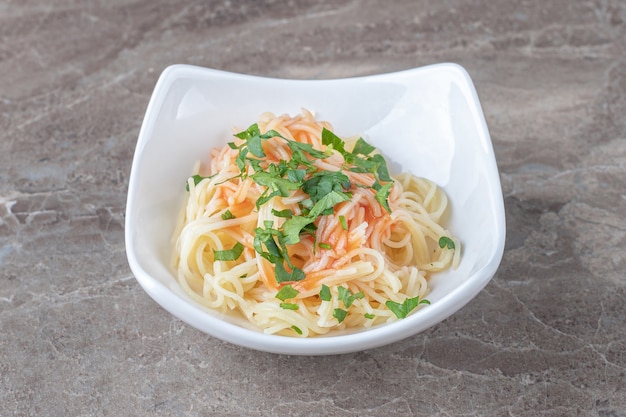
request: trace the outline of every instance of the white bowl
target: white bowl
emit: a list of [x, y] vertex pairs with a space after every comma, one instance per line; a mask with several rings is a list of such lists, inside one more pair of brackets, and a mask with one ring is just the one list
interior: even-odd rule
[[[128, 193], [125, 234], [128, 262], [138, 282], [153, 299], [173, 315], [202, 331], [226, 341], [257, 350], [293, 355], [319, 355], [343, 353], [378, 347], [416, 334], [452, 315], [480, 292], [495, 274], [503, 254], [505, 231], [503, 199], [492, 144], [476, 92], [470, 78], [464, 69], [454, 64], [440, 64], [389, 74], [333, 80], [286, 80], [243, 75], [184, 65], [169, 66], [159, 78], [147, 109], [134, 155]], [[176, 220], [183, 203], [185, 183], [198, 159], [206, 159], [210, 149], [229, 142], [232, 126], [246, 128], [264, 112], [296, 114], [303, 108], [313, 111], [319, 119], [329, 121], [340, 136], [360, 135], [379, 148], [387, 158], [392, 172], [408, 171], [431, 180], [443, 187], [451, 202], [451, 216], [447, 226], [462, 243], [462, 259], [458, 269], [433, 275], [430, 281], [431, 291], [427, 298], [432, 302], [403, 320], [362, 331], [334, 333], [309, 339], [264, 334], [241, 317], [212, 311], [192, 301], [180, 288], [170, 263], [172, 254], [171, 239]]]

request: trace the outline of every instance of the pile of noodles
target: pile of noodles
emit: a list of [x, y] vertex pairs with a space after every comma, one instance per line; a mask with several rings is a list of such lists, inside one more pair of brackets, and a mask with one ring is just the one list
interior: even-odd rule
[[[350, 179], [352, 198], [334, 206], [334, 213], [317, 218], [315, 236], [302, 236], [301, 241], [288, 247], [290, 260], [306, 274], [301, 281], [278, 284], [275, 279], [273, 265], [253, 249], [254, 230], [268, 220], [279, 226], [286, 219], [273, 215], [275, 211], [289, 209], [298, 214], [299, 203], [308, 197], [303, 191], [297, 190], [287, 197], [274, 197], [258, 208], [255, 204], [267, 187], [256, 184], [249, 176], [242, 176], [236, 161], [239, 151], [227, 145], [211, 152], [210, 164], [196, 167], [196, 172], [208, 177], [196, 184], [191, 178], [188, 182], [189, 193], [174, 236], [174, 264], [181, 287], [198, 303], [223, 312], [236, 310], [267, 333], [304, 337], [324, 334], [333, 329], [364, 328], [399, 319], [385, 304], [389, 300], [401, 303], [408, 298], [428, 296], [428, 274], [454, 266], [459, 262], [459, 242], [454, 238], [456, 250], [438, 246], [440, 236], [452, 236], [441, 224], [449, 202], [443, 191], [430, 181], [405, 173], [396, 176], [388, 198], [390, 213], [375, 199], [375, 191], [368, 187], [373, 181], [373, 175], [342, 170]], [[321, 140], [322, 128], [333, 130], [329, 123], [316, 120], [311, 113], [304, 111], [298, 116], [262, 114], [257, 123], [261, 132], [275, 130], [288, 139], [310, 144], [321, 151], [326, 149]], [[281, 138], [271, 138], [262, 145], [269, 161], [290, 160], [289, 149]], [[333, 151], [328, 158], [314, 161], [315, 167], [330, 171], [340, 170], [345, 161], [340, 153]], [[237, 241], [244, 245], [243, 253], [234, 261], [214, 260], [214, 252], [231, 248]], [[284, 309], [276, 294], [286, 283], [299, 292], [289, 303], [297, 304], [297, 309]], [[345, 308], [338, 293], [340, 285], [352, 294], [362, 293], [362, 297], [353, 300], [349, 308]], [[330, 289], [331, 297], [327, 302], [319, 296], [323, 285]], [[347, 309], [347, 314], [341, 322], [333, 313], [337, 308]], [[325, 249], [315, 242], [325, 242]], [[347, 139], [346, 148], [354, 145]]]

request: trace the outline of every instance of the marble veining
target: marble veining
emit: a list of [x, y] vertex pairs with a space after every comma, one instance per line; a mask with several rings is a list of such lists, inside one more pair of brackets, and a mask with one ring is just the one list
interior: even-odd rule
[[[626, 416], [626, 86], [626, 4], [622, 0], [493, 2], [449, 0], [444, 2], [351, 0], [310, 2], [305, 0], [155, 1], [142, 0], [82, 1], [7, 0], [0, 4], [0, 405], [0, 416], [116, 416], [120, 415], [251, 416]], [[505, 199], [508, 232], [503, 263], [493, 280], [477, 298], [446, 321], [414, 337], [371, 351], [328, 357], [291, 357], [254, 352], [208, 337], [167, 314], [140, 289], [127, 266], [123, 236], [127, 183], [134, 147], [146, 105], [159, 73], [170, 64], [185, 63], [244, 73], [289, 78], [330, 78], [387, 72], [440, 62], [463, 64], [475, 82], [494, 143]]]

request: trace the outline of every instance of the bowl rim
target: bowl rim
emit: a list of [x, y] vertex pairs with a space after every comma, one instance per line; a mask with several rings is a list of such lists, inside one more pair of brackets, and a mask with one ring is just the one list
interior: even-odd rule
[[[163, 308], [176, 317], [203, 332], [230, 343], [265, 352], [294, 355], [319, 355], [340, 354], [380, 347], [414, 335], [448, 318], [468, 303], [486, 286], [496, 273], [503, 255], [506, 231], [504, 206], [501, 186], [491, 139], [477, 93], [470, 76], [464, 68], [454, 63], [441, 63], [387, 73], [340, 78], [307, 80], [280, 78], [243, 74], [185, 64], [175, 64], [164, 69], [157, 81], [147, 107], [138, 137], [130, 173], [125, 218], [125, 241], [128, 263], [134, 276], [146, 293]], [[244, 79], [254, 81], [282, 83], [311, 83], [318, 84], [348, 81], [357, 82], [428, 72], [429, 71], [452, 71], [463, 79], [476, 114], [474, 118], [487, 148], [489, 177], [497, 191], [494, 215], [497, 234], [496, 243], [485, 264], [441, 300], [428, 306], [428, 311], [416, 324], [410, 317], [387, 324], [381, 324], [365, 330], [346, 334], [326, 335], [307, 338], [299, 338], [279, 335], [267, 334], [239, 326], [208, 314], [205, 307], [189, 303], [180, 298], [173, 308], [171, 298], [176, 296], [172, 291], [144, 270], [137, 257], [132, 229], [132, 214], [134, 210], [134, 202], [136, 169], [142, 156], [142, 148], [149, 139], [153, 129], [155, 111], [163, 105], [168, 87], [177, 79], [186, 77]]]

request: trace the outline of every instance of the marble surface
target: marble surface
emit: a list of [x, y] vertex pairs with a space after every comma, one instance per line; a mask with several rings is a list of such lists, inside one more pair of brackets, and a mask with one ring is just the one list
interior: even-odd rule
[[[622, 0], [373, 1], [235, 0], [228, 1], [96, 0], [5, 0], [0, 3], [0, 411], [1, 416], [184, 416], [626, 416], [626, 34], [626, 3]], [[440, 62], [463, 64], [475, 82], [493, 139], [505, 197], [508, 233], [503, 263], [493, 280], [479, 296], [451, 318], [416, 336], [376, 350], [330, 357], [290, 357], [250, 351], [208, 337], [167, 314], [141, 290], [127, 266], [123, 235], [126, 191], [132, 155], [145, 108], [158, 75], [169, 64], [186, 63], [239, 72], [289, 78], [331, 78], [393, 71]]]

